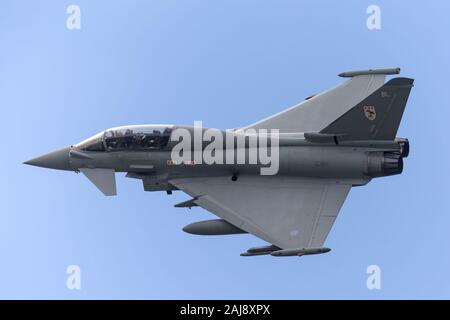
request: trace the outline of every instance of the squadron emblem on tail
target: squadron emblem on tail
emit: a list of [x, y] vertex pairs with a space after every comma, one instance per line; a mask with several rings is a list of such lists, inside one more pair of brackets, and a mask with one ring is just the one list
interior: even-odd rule
[[365, 115], [368, 120], [372, 121], [376, 119], [376, 110], [374, 106], [365, 106], [363, 107], [364, 113]]

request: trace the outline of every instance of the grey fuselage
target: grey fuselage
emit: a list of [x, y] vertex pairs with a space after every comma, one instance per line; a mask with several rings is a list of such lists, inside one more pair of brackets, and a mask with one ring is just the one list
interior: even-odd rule
[[[294, 176], [339, 179], [346, 179], [351, 181], [353, 185], [362, 185], [368, 183], [371, 178], [401, 173], [403, 164], [401, 158], [408, 155], [404, 153], [404, 139], [393, 141], [340, 141], [319, 136], [310, 136], [302, 133], [290, 134], [280, 133], [279, 138], [279, 155], [278, 176]], [[239, 177], [239, 175], [259, 175], [262, 167], [268, 167], [258, 161], [256, 164], [249, 164], [248, 154], [251, 149], [247, 139], [243, 148], [232, 146], [236, 159], [238, 151], [246, 151], [245, 163], [238, 165], [236, 160], [232, 164], [207, 164], [203, 162], [195, 162], [179, 163], [172, 161], [172, 149], [177, 142], [170, 140], [167, 146], [159, 150], [135, 151], [124, 150], [116, 151], [92, 151], [80, 150], [76, 145], [69, 148], [69, 156], [70, 170], [77, 171], [81, 168], [101, 168], [112, 169], [118, 172], [128, 172], [127, 177], [142, 179], [146, 191], [176, 190], [169, 182], [171, 179], [212, 176], [222, 176]], [[191, 158], [195, 158], [194, 153], [201, 153], [209, 143], [205, 141], [200, 148], [192, 145]], [[223, 146], [224, 155], [227, 147]], [[185, 126], [189, 131], [194, 129]]]

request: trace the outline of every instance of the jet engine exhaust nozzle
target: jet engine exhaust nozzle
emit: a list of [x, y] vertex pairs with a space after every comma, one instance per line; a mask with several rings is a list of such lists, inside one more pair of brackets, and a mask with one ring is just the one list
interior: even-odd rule
[[368, 169], [367, 174], [372, 177], [376, 177], [389, 176], [394, 175], [401, 174], [403, 170], [403, 158], [400, 153], [396, 152], [371, 152], [368, 157]]

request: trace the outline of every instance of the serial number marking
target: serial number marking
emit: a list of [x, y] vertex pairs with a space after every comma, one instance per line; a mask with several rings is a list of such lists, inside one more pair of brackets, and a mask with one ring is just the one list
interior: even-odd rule
[[172, 160], [167, 160], [166, 163], [166, 165], [170, 166], [179, 165], [196, 165], [195, 161], [191, 160], [180, 161]]
[[270, 305], [225, 305], [225, 309], [226, 309], [224, 313], [226, 315], [235, 315], [239, 317], [243, 315], [266, 315], [264, 314], [270, 315]]

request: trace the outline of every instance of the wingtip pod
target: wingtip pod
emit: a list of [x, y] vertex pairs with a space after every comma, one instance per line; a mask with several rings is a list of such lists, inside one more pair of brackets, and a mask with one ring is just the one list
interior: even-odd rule
[[329, 248], [322, 247], [320, 248], [302, 248], [286, 249], [282, 250], [274, 251], [270, 253], [271, 255], [276, 257], [287, 256], [296, 256], [311, 255], [327, 253], [328, 252], [332, 250]]
[[361, 75], [373, 75], [377, 74], [386, 75], [398, 74], [400, 73], [400, 69], [401, 68], [398, 67], [394, 68], [390, 68], [376, 69], [360, 70], [343, 72], [338, 75], [338, 76], [346, 78], [349, 78]]
[[279, 257], [298, 256], [300, 257], [304, 255], [309, 255], [322, 254], [331, 251], [331, 249], [323, 247], [317, 248], [305, 248], [285, 249], [281, 249], [275, 246], [268, 246], [266, 247], [252, 248], [243, 253], [239, 254], [242, 256], [270, 255], [275, 257]]

